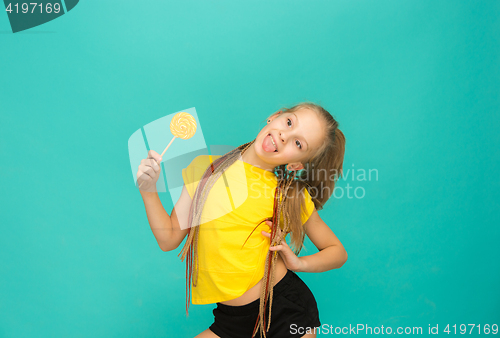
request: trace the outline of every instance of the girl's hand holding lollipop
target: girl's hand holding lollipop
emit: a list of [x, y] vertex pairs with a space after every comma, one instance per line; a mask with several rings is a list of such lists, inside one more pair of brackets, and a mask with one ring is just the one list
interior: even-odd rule
[[150, 150], [146, 159], [141, 160], [137, 174], [137, 182], [141, 191], [156, 192], [156, 183], [159, 177], [161, 170], [160, 164], [163, 156], [174, 140], [176, 138], [188, 139], [195, 135], [197, 127], [196, 122], [192, 115], [184, 112], [175, 114], [171, 121], [170, 126], [170, 131], [174, 136], [160, 156], [155, 150]]
[[154, 150], [150, 150], [146, 159], [141, 160], [141, 163], [138, 168], [137, 177], [137, 182], [141, 191], [152, 192], [156, 192], [156, 183], [159, 177], [161, 171], [161, 167], [159, 164], [162, 159], [160, 155]]

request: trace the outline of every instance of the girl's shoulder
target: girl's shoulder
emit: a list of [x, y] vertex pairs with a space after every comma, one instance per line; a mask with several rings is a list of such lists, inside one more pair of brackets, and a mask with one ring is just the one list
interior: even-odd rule
[[195, 157], [188, 166], [187, 168], [191, 167], [206, 168], [217, 159], [221, 157], [223, 155], [200, 155], [196, 157]]
[[309, 218], [315, 209], [315, 205], [309, 192], [306, 186], [303, 190], [304, 197], [303, 201], [304, 203], [301, 207], [301, 214], [302, 224], [304, 224]]
[[200, 155], [195, 157], [191, 162], [186, 168], [182, 169], [182, 176], [184, 184], [191, 198], [192, 198], [199, 182], [208, 167], [212, 163], [223, 155]]

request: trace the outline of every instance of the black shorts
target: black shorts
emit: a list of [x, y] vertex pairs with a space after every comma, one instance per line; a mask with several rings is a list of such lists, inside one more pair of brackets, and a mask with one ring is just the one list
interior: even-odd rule
[[[269, 338], [301, 337], [307, 333], [308, 329], [313, 333], [314, 328], [321, 326], [317, 304], [313, 294], [307, 286], [294, 271], [288, 270], [285, 276], [274, 286], [271, 316], [271, 324], [266, 335]], [[240, 306], [231, 306], [219, 303], [213, 312], [215, 318], [214, 323], [208, 328], [221, 338], [251, 338], [256, 322], [259, 311], [259, 305], [260, 299], [256, 299], [254, 302]], [[260, 338], [260, 327], [254, 337]], [[266, 312], [266, 328], [268, 319], [268, 306]]]

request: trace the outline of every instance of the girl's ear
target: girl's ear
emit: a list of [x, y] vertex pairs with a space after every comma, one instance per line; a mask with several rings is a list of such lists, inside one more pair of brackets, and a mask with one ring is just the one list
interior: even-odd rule
[[287, 165], [287, 170], [291, 171], [294, 170], [301, 170], [305, 168], [301, 162], [294, 162], [296, 163], [291, 163]]
[[279, 116], [282, 112], [280, 109], [279, 111], [275, 112], [272, 116], [271, 118], [273, 119]]
[[281, 110], [276, 112], [267, 120], [267, 123], [269, 123], [280, 114], [283, 112]]

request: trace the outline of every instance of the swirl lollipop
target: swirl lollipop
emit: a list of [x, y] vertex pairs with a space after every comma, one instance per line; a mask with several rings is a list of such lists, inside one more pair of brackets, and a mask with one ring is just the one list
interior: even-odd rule
[[187, 139], [191, 138], [195, 134], [197, 127], [196, 122], [192, 115], [184, 112], [175, 114], [172, 119], [170, 125], [170, 131], [174, 136], [163, 152], [162, 151], [161, 158], [175, 139], [176, 138]]
[[[161, 158], [176, 138], [180, 138], [185, 140], [191, 138], [196, 133], [197, 125], [195, 120], [192, 115], [184, 112], [179, 113], [175, 114], [171, 121], [170, 126], [170, 131], [174, 136], [170, 142], [161, 154]], [[142, 183], [138, 186], [141, 187]]]

